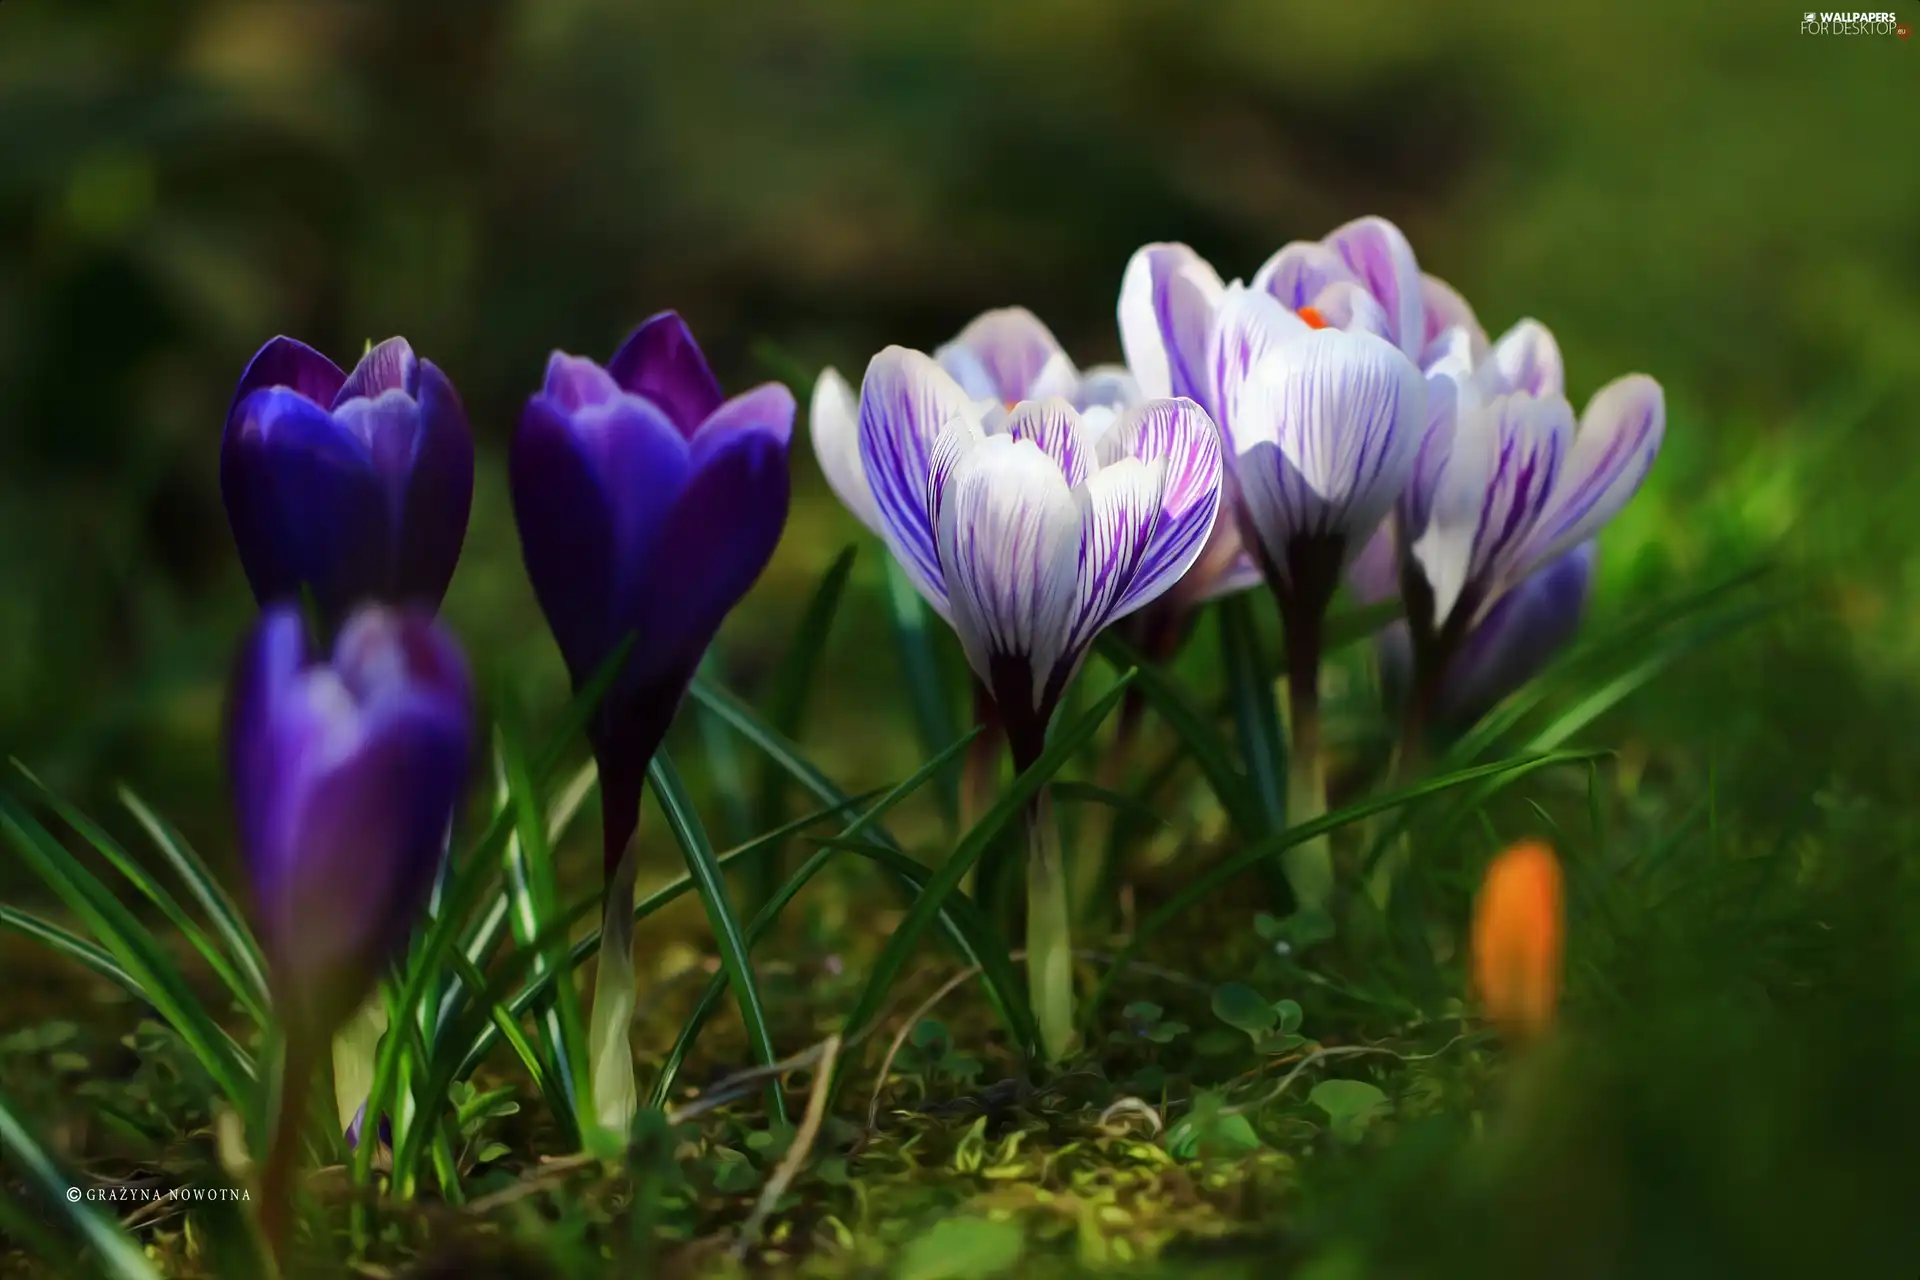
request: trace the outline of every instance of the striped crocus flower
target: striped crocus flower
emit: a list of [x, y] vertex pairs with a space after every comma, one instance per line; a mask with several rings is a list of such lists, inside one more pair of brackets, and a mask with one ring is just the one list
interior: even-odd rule
[[[861, 390], [859, 429], [861, 459], [883, 536], [914, 586], [956, 630], [973, 670], [997, 703], [1016, 769], [1035, 762], [1063, 692], [1100, 630], [1170, 589], [1200, 555], [1220, 509], [1221, 467], [1217, 434], [1201, 408], [1189, 399], [1153, 399], [1093, 422], [1062, 398], [1022, 402], [1001, 420], [985, 421], [977, 401], [938, 361], [922, 353], [892, 346], [872, 359]], [[1072, 1035], [1066, 888], [1056, 836], [1043, 803], [1030, 812], [1028, 963], [1036, 1011], [1049, 1055], [1063, 1053]]]

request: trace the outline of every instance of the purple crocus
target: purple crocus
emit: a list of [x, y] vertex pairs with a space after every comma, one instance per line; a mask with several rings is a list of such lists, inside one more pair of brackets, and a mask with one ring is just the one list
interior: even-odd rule
[[[1441, 678], [1432, 713], [1437, 726], [1449, 732], [1465, 729], [1540, 673], [1577, 632], [1589, 597], [1598, 556], [1598, 541], [1590, 540], [1539, 569], [1503, 595], [1461, 639], [1459, 650]], [[1392, 530], [1383, 527], [1353, 565], [1348, 577], [1359, 601], [1372, 604], [1393, 598], [1399, 590], [1397, 554]], [[1376, 644], [1383, 687], [1391, 703], [1405, 702], [1413, 670], [1413, 643], [1406, 620], [1396, 620], [1379, 634]]]
[[[1155, 399], [1091, 422], [1063, 398], [1021, 402], [1001, 421], [984, 423], [978, 402], [935, 360], [918, 352], [892, 346], [872, 359], [861, 390], [859, 439], [861, 460], [883, 536], [906, 573], [934, 609], [954, 626], [975, 674], [996, 701], [1016, 769], [1036, 761], [1060, 698], [1100, 630], [1145, 606], [1178, 582], [1202, 551], [1219, 510], [1221, 477], [1218, 437], [1203, 409], [1189, 399]], [[1050, 1058], [1063, 1054], [1073, 1034], [1067, 901], [1060, 852], [1043, 794], [1028, 811], [1028, 970], [1041, 1037]]]
[[372, 347], [349, 375], [314, 349], [290, 338], [276, 337], [261, 348], [243, 372], [229, 412], [222, 443], [220, 486], [242, 565], [257, 600], [264, 605], [299, 599], [303, 588], [311, 593], [327, 630], [335, 629], [353, 607], [366, 600], [437, 608], [449, 585], [466, 533], [474, 479], [473, 445], [459, 397], [444, 374], [397, 336]]
[[325, 659], [315, 654], [296, 606], [270, 605], [245, 646], [231, 692], [228, 747], [242, 854], [251, 881], [257, 926], [270, 964], [276, 1008], [289, 1035], [311, 1050], [344, 1021], [406, 939], [428, 896], [442, 853], [446, 825], [467, 775], [473, 735], [471, 678], [457, 644], [423, 611], [365, 607], [350, 616]]
[[526, 404], [509, 452], [511, 494], [527, 572], [577, 691], [630, 635], [634, 645], [588, 730], [600, 768], [607, 873], [611, 876], [637, 825], [643, 774], [720, 623], [763, 571], [779, 539], [789, 506], [788, 448], [795, 405], [790, 391], [773, 382], [726, 400], [699, 347], [678, 314], [663, 311], [638, 327], [605, 366], [556, 351], [550, 358], [543, 387]]

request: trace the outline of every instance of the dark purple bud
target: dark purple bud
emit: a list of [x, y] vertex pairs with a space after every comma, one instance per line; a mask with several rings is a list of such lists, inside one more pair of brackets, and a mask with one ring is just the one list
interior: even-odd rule
[[1597, 560], [1597, 543], [1590, 540], [1538, 570], [1502, 595], [1467, 635], [1444, 675], [1438, 709], [1442, 721], [1468, 726], [1540, 673], [1576, 632], [1580, 624]]
[[406, 340], [394, 337], [372, 348], [349, 375], [302, 342], [276, 336], [257, 353], [242, 376], [230, 409], [222, 443], [221, 490], [243, 567], [261, 606], [299, 599], [303, 587], [310, 590], [329, 631], [363, 600], [438, 608], [452, 576], [466, 532], [473, 486], [473, 445], [462, 406], [452, 384], [433, 363], [417, 359]]
[[726, 401], [692, 336], [677, 314], [667, 311], [643, 323], [605, 366], [555, 351], [542, 389], [528, 400], [510, 450], [510, 485], [527, 573], [577, 689], [590, 680], [628, 634], [635, 639], [617, 681], [589, 729], [600, 769], [608, 870], [610, 874], [635, 827], [644, 772], [719, 624], [760, 575], [778, 542], [789, 505], [788, 454], [795, 403], [786, 387], [771, 382]]
[[277, 1010], [290, 1032], [321, 1044], [358, 1005], [386, 963], [402, 948], [430, 893], [448, 825], [466, 777], [473, 738], [473, 700], [468, 668], [454, 640], [424, 612], [365, 607], [349, 617], [326, 661], [311, 652], [303, 620], [294, 606], [269, 607], [243, 649], [230, 696], [228, 748], [242, 854], [252, 885], [257, 927], [271, 966]]
[[[349, 1148], [358, 1148], [365, 1121], [365, 1104], [363, 1103], [347, 1128], [344, 1135]], [[389, 1117], [383, 1115], [378, 1129], [378, 1139], [381, 1148], [391, 1151], [392, 1139], [392, 1131]]]

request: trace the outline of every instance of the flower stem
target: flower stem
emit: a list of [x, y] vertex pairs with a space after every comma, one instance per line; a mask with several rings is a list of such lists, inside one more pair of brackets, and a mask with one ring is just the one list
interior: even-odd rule
[[1071, 1047], [1074, 1036], [1074, 1006], [1069, 889], [1049, 792], [1043, 788], [1024, 811], [1028, 839], [1027, 878], [1027, 961], [1030, 1003], [1038, 1023], [1043, 1050], [1049, 1062], [1059, 1062]]
[[636, 1002], [633, 911], [637, 880], [637, 842], [629, 842], [607, 887], [589, 1030], [588, 1053], [594, 1114], [600, 1127], [624, 1138], [631, 1127], [639, 1105], [629, 1033]]
[[[1325, 815], [1328, 807], [1318, 678], [1323, 645], [1324, 603], [1282, 601], [1289, 699], [1288, 824], [1293, 827]], [[1334, 881], [1330, 841], [1324, 834], [1293, 847], [1281, 857], [1285, 873], [1299, 909], [1325, 909], [1332, 896]]]
[[[286, 1039], [283, 1049], [279, 1087], [273, 1102], [273, 1130], [259, 1177], [260, 1203], [257, 1222], [269, 1254], [284, 1272], [291, 1221], [294, 1175], [300, 1152], [300, 1139], [311, 1082], [319, 1059], [307, 1036], [297, 1034]], [[377, 1143], [378, 1120], [373, 1122], [374, 1139]]]

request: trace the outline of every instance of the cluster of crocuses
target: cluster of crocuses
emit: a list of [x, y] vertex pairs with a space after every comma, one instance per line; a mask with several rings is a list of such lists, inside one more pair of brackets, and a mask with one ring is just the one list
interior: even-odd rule
[[[1317, 242], [1286, 245], [1247, 284], [1228, 283], [1184, 245], [1148, 245], [1125, 268], [1118, 307], [1125, 366], [1079, 370], [1040, 321], [1019, 308], [986, 313], [932, 356], [894, 345], [872, 357], [857, 395], [830, 369], [815, 386], [811, 434], [833, 490], [885, 543], [931, 608], [950, 623], [995, 711], [1016, 769], [1034, 764], [1065, 690], [1103, 629], [1132, 614], [1154, 657], [1169, 654], [1197, 606], [1265, 580], [1285, 625], [1293, 822], [1324, 811], [1317, 700], [1322, 624], [1343, 577], [1366, 599], [1401, 594], [1406, 614], [1380, 646], [1417, 745], [1430, 723], [1470, 717], [1532, 675], [1576, 623], [1593, 565], [1592, 537], [1639, 486], [1660, 443], [1665, 410], [1657, 383], [1632, 374], [1595, 394], [1577, 428], [1552, 335], [1530, 320], [1491, 343], [1458, 293], [1420, 272], [1404, 236], [1381, 218], [1361, 218]], [[471, 685], [456, 644], [432, 617], [454, 574], [472, 497], [473, 444], [448, 379], [398, 338], [371, 348], [351, 375], [300, 343], [276, 338], [242, 376], [223, 443], [222, 486], [244, 567], [265, 612], [235, 682], [231, 744], [240, 826], [289, 1045], [312, 1055], [364, 996], [425, 905], [475, 743]], [[605, 366], [556, 352], [512, 439], [509, 475], [526, 568], [577, 689], [613, 659], [620, 668], [589, 726], [602, 791], [608, 892], [592, 1051], [597, 1112], [611, 1125], [631, 1115], [631, 846], [645, 771], [721, 621], [766, 566], [786, 520], [792, 396], [772, 383], [727, 400], [684, 324], [669, 312], [644, 323]], [[1065, 876], [1044, 793], [1029, 813], [1027, 958], [1034, 1008], [1048, 1054], [1064, 1053], [1073, 1030]], [[1323, 903], [1331, 890], [1331, 862], [1312, 848], [1287, 869], [1302, 902]]]
[[[1186, 245], [1157, 243], [1138, 250], [1122, 277], [1117, 315], [1127, 367], [1080, 371], [1039, 319], [1019, 308], [985, 314], [932, 356], [891, 346], [869, 362], [858, 396], [830, 369], [814, 391], [812, 432], [823, 470], [844, 504], [885, 541], [927, 601], [957, 632], [977, 677], [995, 701], [1016, 767], [1035, 759], [1060, 698], [1100, 630], [1135, 612], [1155, 657], [1172, 649], [1197, 603], [1265, 580], [1283, 620], [1291, 738], [1290, 821], [1325, 812], [1318, 691], [1324, 617], [1344, 577], [1364, 599], [1404, 596], [1406, 616], [1381, 641], [1389, 683], [1402, 687], [1409, 748], [1417, 748], [1433, 721], [1470, 718], [1532, 676], [1576, 625], [1593, 567], [1592, 537], [1640, 485], [1660, 444], [1665, 416], [1660, 386], [1641, 374], [1616, 379], [1593, 397], [1576, 429], [1556, 344], [1545, 326], [1525, 320], [1492, 343], [1459, 293], [1420, 270], [1407, 240], [1392, 223], [1370, 216], [1275, 252], [1248, 284], [1229, 283]], [[1035, 1012], [1049, 1053], [1062, 1052], [1072, 1032], [1065, 908], [1058, 849], [1042, 813], [1030, 821], [1027, 954]], [[1325, 841], [1299, 849], [1287, 869], [1301, 903], [1323, 905], [1333, 888]]]

